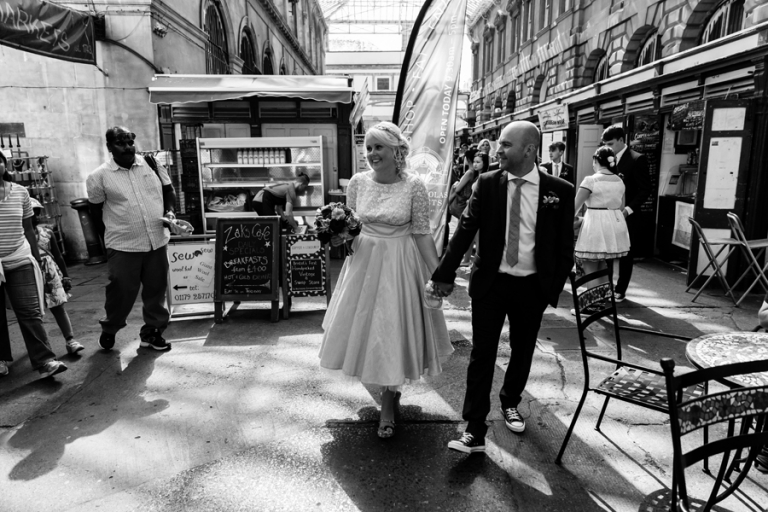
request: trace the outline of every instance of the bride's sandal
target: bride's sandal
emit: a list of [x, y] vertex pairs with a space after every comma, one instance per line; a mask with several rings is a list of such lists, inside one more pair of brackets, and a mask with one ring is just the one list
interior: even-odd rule
[[380, 421], [378, 431], [377, 430], [378, 437], [384, 439], [393, 437], [395, 433], [395, 421], [382, 419]]

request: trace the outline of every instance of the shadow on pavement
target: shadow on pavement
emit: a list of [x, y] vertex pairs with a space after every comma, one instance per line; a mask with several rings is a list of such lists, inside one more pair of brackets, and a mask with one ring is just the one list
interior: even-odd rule
[[[91, 368], [79, 391], [71, 397], [66, 405], [59, 408], [62, 412], [55, 411], [50, 414], [30, 419], [10, 437], [8, 444], [15, 449], [31, 451], [28, 455], [14, 466], [9, 475], [10, 480], [33, 480], [54, 470], [68, 445], [84, 437], [97, 435], [119, 421], [130, 421], [157, 413], [167, 408], [169, 404], [165, 399], [147, 401], [141, 396], [146, 388], [146, 382], [152, 373], [155, 365], [155, 360], [162, 353], [139, 350], [137, 355], [121, 370], [119, 357], [114, 356], [115, 352], [106, 353], [95, 353], [88, 358]], [[102, 360], [108, 356], [111, 360], [106, 366]], [[104, 393], [104, 388], [110, 389], [109, 393]]]

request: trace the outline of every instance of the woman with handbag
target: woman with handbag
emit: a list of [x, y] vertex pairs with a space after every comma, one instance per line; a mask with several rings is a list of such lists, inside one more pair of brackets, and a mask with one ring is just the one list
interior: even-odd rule
[[[472, 166], [464, 175], [461, 180], [452, 187], [449, 193], [449, 213], [456, 218], [460, 218], [472, 193], [472, 189], [479, 176], [483, 173], [488, 171], [489, 167], [489, 159], [488, 154], [478, 151], [474, 156], [472, 162]], [[461, 266], [464, 267], [471, 265], [471, 257], [474, 244], [472, 244], [465, 254]]]

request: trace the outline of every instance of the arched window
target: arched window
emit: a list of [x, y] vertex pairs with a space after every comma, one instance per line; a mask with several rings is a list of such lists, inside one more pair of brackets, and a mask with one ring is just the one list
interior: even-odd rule
[[635, 67], [640, 67], [651, 63], [655, 61], [659, 58], [660, 46], [659, 42], [660, 37], [655, 30], [646, 40], [645, 42], [638, 52]]
[[211, 2], [207, 6], [205, 12], [205, 22], [203, 28], [207, 35], [206, 50], [206, 73], [211, 74], [229, 74], [229, 59], [227, 49], [226, 33], [219, 10], [217, 5]]
[[243, 66], [242, 70], [243, 74], [247, 74], [252, 75], [261, 74], [258, 68], [258, 63], [256, 59], [254, 40], [250, 30], [247, 26], [243, 31], [240, 43], [240, 57], [243, 61]]
[[272, 52], [270, 47], [266, 47], [264, 51], [263, 64], [263, 73], [266, 75], [273, 75], [274, 71], [272, 61]]
[[608, 55], [606, 54], [601, 57], [596, 66], [593, 79], [593, 84], [603, 80], [609, 78], [610, 74]]
[[744, 0], [726, 0], [712, 13], [702, 32], [701, 40], [701, 44], [705, 44], [739, 31], [743, 29], [745, 20], [744, 5]]

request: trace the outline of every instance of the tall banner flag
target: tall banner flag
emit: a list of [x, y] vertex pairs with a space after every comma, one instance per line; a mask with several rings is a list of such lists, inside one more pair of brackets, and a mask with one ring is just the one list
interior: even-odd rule
[[455, 118], [458, 100], [458, 83], [462, 50], [465, 34], [467, 0], [427, 0], [415, 22], [403, 63], [395, 105], [393, 123], [399, 126], [411, 145], [411, 152], [408, 158], [408, 170], [418, 175], [425, 182], [430, 200], [430, 223], [438, 254], [442, 253], [446, 224], [447, 199], [452, 168]]

